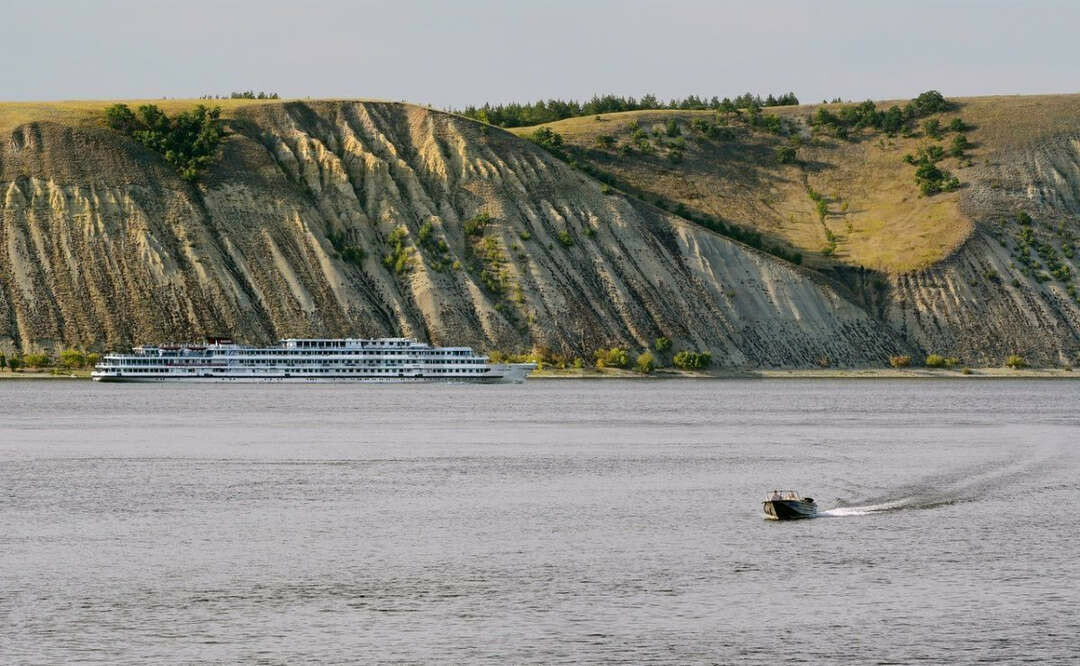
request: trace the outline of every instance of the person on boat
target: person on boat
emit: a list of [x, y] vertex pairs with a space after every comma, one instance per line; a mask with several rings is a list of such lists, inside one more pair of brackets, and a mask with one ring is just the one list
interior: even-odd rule
[[772, 501], [779, 501], [781, 498], [779, 492], [779, 491], [774, 489], [771, 494], [770, 499]]

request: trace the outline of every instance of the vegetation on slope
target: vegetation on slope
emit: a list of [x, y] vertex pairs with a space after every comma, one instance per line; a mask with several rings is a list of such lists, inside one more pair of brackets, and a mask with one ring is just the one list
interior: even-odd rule
[[[878, 105], [873, 103], [764, 109], [753, 106], [733, 112], [693, 111], [642, 111], [567, 119], [538, 128], [519, 128], [513, 132], [559, 151], [573, 165], [616, 188], [731, 237], [790, 260], [822, 268], [846, 266], [892, 273], [933, 264], [960, 245], [974, 227], [959, 210], [954, 194], [977, 146], [966, 138], [974, 126], [953, 114], [960, 106], [933, 90], [905, 103]], [[905, 152], [930, 155], [930, 168], [911, 170], [902, 159]], [[930, 119], [931, 132], [940, 138], [953, 131], [952, 146], [930, 148], [925, 124]], [[545, 132], [559, 135], [554, 147]]]
[[646, 110], [711, 110], [721, 112], [733, 112], [737, 110], [775, 106], [792, 106], [800, 103], [792, 91], [775, 97], [771, 93], [765, 98], [748, 92], [733, 99], [713, 97], [707, 100], [694, 95], [665, 102], [650, 93], [640, 99], [612, 95], [594, 96], [591, 100], [584, 102], [557, 99], [543, 100], [533, 103], [485, 104], [479, 107], [471, 106], [453, 112], [486, 123], [506, 128], [536, 125], [570, 118], [607, 113]]
[[193, 182], [198, 176], [199, 171], [214, 161], [222, 136], [220, 121], [221, 107], [210, 108], [200, 104], [195, 109], [177, 114], [171, 118], [155, 105], [140, 105], [134, 113], [126, 104], [115, 104], [105, 109], [105, 122], [112, 129], [125, 134], [158, 153], [170, 164], [174, 166], [182, 179]]

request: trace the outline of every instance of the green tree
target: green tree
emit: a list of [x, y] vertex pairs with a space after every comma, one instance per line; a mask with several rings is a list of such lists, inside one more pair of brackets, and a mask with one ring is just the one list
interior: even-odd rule
[[610, 149], [614, 147], [616, 143], [616, 140], [614, 136], [605, 134], [601, 134], [595, 138], [595, 142], [598, 147], [605, 149]]
[[654, 349], [659, 353], [663, 353], [671, 349], [672, 344], [671, 340], [665, 337], [658, 337], [654, 343]]
[[59, 366], [67, 370], [71, 370], [84, 367], [86, 364], [86, 356], [82, 351], [75, 349], [65, 349], [60, 352], [59, 357]]
[[940, 122], [936, 117], [931, 119], [928, 119], [923, 122], [923, 127], [924, 131], [928, 137], [935, 139], [941, 138], [942, 132]]
[[697, 370], [707, 368], [712, 362], [711, 354], [709, 352], [681, 351], [674, 355], [673, 361], [676, 367], [683, 370]]
[[655, 360], [651, 352], [645, 351], [636, 358], [635, 365], [635, 371], [641, 374], [651, 374], [655, 369]]
[[1006, 367], [1014, 369], [1020, 369], [1027, 366], [1026, 360], [1020, 355], [1013, 354], [1007, 357], [1005, 363]]
[[965, 123], [960, 117], [956, 117], [951, 120], [949, 127], [950, 130], [954, 132], [961, 133], [968, 131], [969, 127]]
[[166, 161], [177, 169], [177, 173], [185, 180], [194, 181], [200, 170], [213, 162], [222, 138], [219, 107], [210, 108], [204, 105], [198, 105], [192, 110], [178, 114], [173, 119], [155, 105], [141, 105], [134, 113], [126, 105], [116, 104], [105, 109], [105, 121], [110, 128], [128, 135], [148, 148], [160, 154]]
[[941, 368], [946, 366], [946, 360], [942, 355], [932, 353], [927, 356], [925, 362], [926, 367], [933, 368]]
[[48, 366], [50, 361], [48, 354], [42, 353], [32, 353], [24, 356], [23, 361], [26, 366], [32, 368], [42, 368]]
[[6, 356], [1, 351], [0, 353], [0, 369], [2, 369], [6, 367]]
[[954, 137], [949, 153], [953, 157], [959, 158], [963, 156], [966, 150], [970, 148], [971, 145], [967, 138], [964, 134], [959, 134]]
[[6, 362], [7, 366], [11, 372], [16, 372], [22, 365], [22, 360], [18, 356], [13, 354], [12, 356], [6, 358]]

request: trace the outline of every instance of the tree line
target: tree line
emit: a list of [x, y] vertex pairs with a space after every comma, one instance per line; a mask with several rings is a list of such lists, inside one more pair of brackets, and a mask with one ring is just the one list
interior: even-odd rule
[[714, 96], [708, 99], [694, 95], [665, 102], [654, 95], [648, 94], [640, 98], [611, 95], [596, 95], [588, 101], [554, 99], [540, 100], [534, 103], [511, 103], [494, 105], [487, 103], [482, 106], [468, 106], [460, 110], [450, 109], [450, 111], [482, 122], [503, 127], [513, 127], [537, 125], [567, 118], [637, 110], [711, 110], [729, 112], [744, 109], [780, 106], [799, 105], [799, 99], [791, 92], [778, 95], [769, 94], [765, 98], [748, 92], [733, 99]]

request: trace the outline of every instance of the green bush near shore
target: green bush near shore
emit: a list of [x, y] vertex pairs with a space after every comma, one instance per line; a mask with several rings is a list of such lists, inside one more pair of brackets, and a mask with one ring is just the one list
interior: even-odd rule
[[680, 351], [674, 355], [673, 362], [676, 367], [683, 370], [697, 370], [704, 369], [710, 366], [712, 362], [711, 353], [707, 352], [685, 351]]
[[1007, 357], [1005, 361], [1005, 366], [1015, 370], [1027, 367], [1027, 362], [1022, 356], [1014, 354]]

